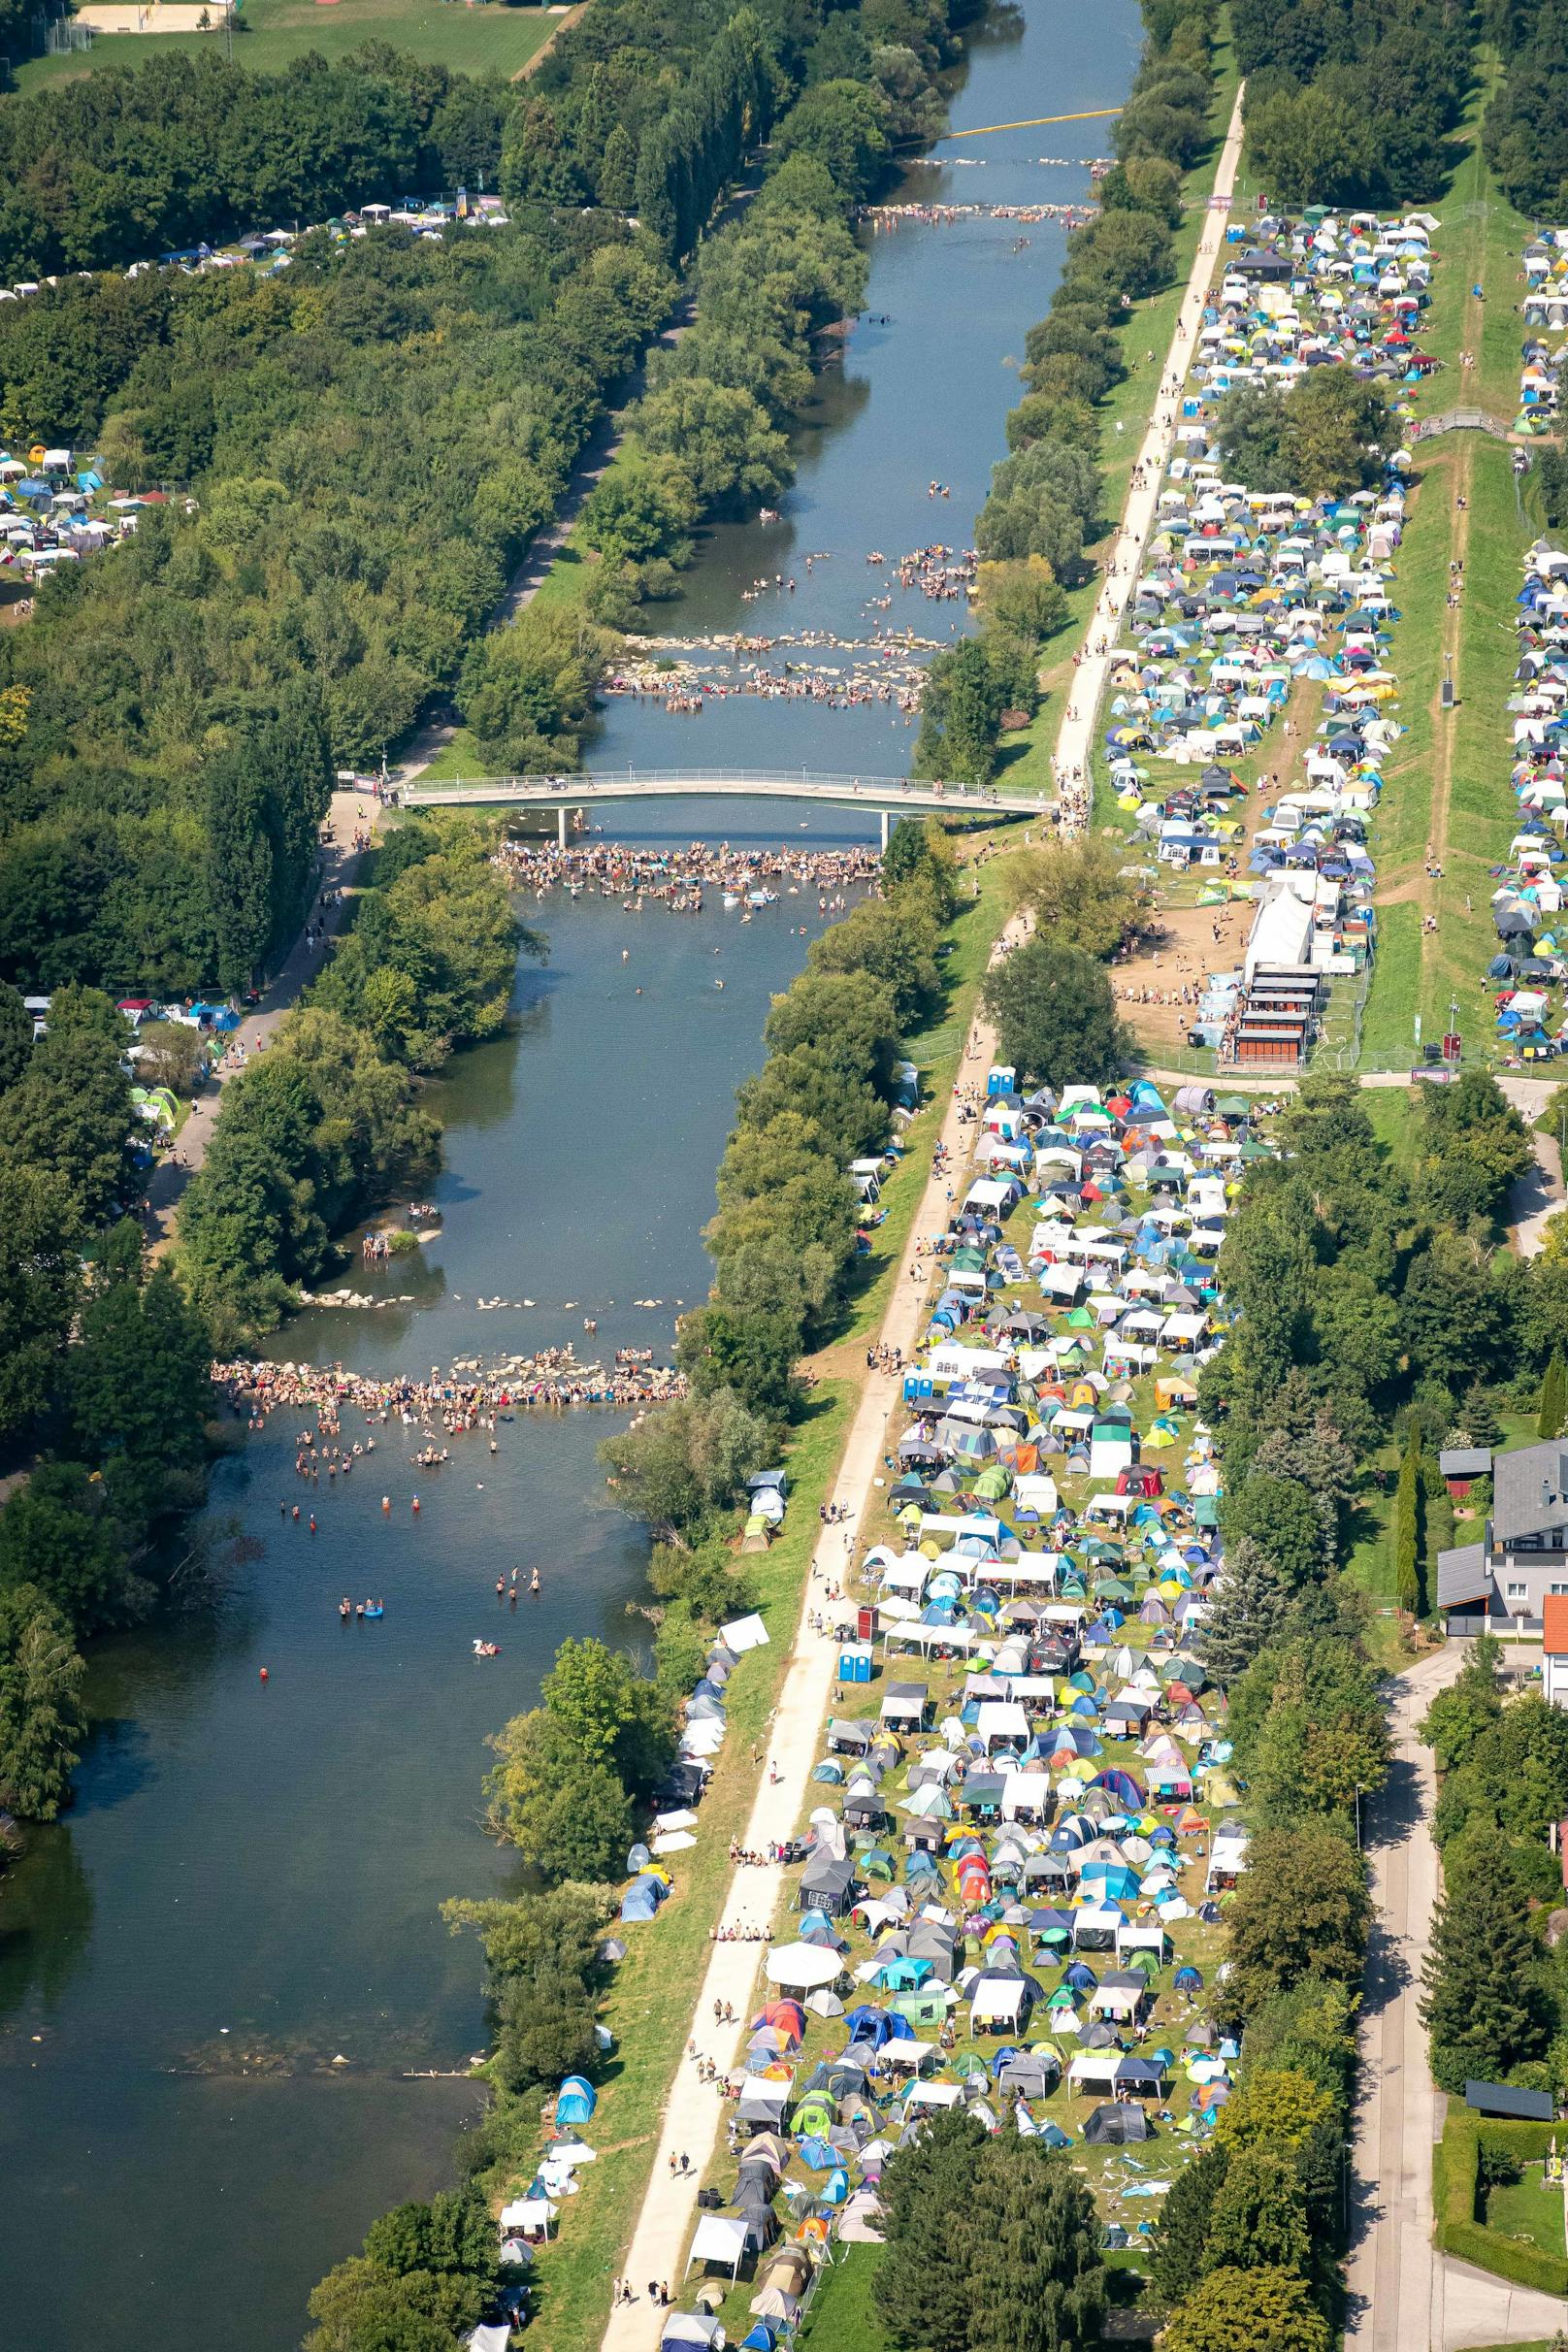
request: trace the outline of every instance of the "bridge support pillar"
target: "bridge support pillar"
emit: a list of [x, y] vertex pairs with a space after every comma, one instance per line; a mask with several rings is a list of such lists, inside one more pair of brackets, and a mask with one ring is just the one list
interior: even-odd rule
[[888, 850], [890, 834], [890, 812], [885, 806], [880, 812], [880, 833], [881, 847], [884, 853]]
[[565, 852], [568, 844], [568, 833], [567, 828], [568, 810], [563, 802], [558, 811], [558, 841], [561, 852]]

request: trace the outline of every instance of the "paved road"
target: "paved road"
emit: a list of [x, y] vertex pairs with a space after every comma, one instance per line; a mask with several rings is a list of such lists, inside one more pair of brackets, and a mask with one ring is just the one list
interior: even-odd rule
[[[1537, 1132], [1532, 1134], [1537, 1165], [1515, 1185], [1509, 1206], [1510, 1236], [1519, 1255], [1528, 1258], [1539, 1254], [1545, 1243], [1547, 1222], [1563, 1209], [1565, 1202], [1561, 1139], [1558, 1135]], [[1510, 1073], [1500, 1076], [1501, 1089], [1533, 1129], [1556, 1085], [1552, 1081], [1519, 1077]]]
[[[1178, 398], [1161, 388], [1136, 464], [1142, 471], [1142, 485], [1129, 491], [1108, 569], [1085, 638], [1086, 648], [1116, 643], [1122, 611], [1135, 587], [1143, 547], [1151, 527], [1175, 428]], [[1242, 146], [1242, 91], [1239, 87], [1215, 180], [1212, 205], [1208, 210], [1174, 336], [1161, 371], [1161, 386], [1184, 383], [1192, 359], [1215, 261], [1222, 245]], [[1110, 655], [1087, 650], [1073, 677], [1068, 711], [1058, 737], [1055, 759], [1058, 777], [1082, 775], [1086, 803], [1095, 725]], [[1075, 830], [1088, 823], [1086, 804], [1078, 814]]]
[[1552, 2338], [1568, 2309], [1552, 2298], [1515, 2287], [1438, 2254], [1432, 2243], [1431, 2164], [1445, 2106], [1429, 2075], [1425, 2034], [1420, 2019], [1421, 1970], [1440, 1883], [1438, 1857], [1429, 1830], [1436, 1790], [1432, 1757], [1416, 1731], [1434, 1693], [1453, 1681], [1463, 1663], [1464, 1645], [1451, 1642], [1397, 1678], [1390, 1715], [1394, 1760], [1388, 1784], [1367, 1809], [1366, 1833], [1375, 1907], [1360, 2030], [1361, 2080], [1353, 2150], [1352, 2248], [1347, 2270], [1350, 2303], [1345, 2342], [1366, 2352], [1461, 2352], [1461, 2348]]
[[[223, 1086], [240, 1065], [231, 1061], [200, 1097], [178, 1141], [179, 1160], [166, 1154], [153, 1172], [147, 1196], [151, 1206], [143, 1222], [155, 1256], [174, 1240], [175, 1212], [191, 1176], [204, 1162]], [[345, 921], [346, 906], [343, 902], [326, 910], [325, 931], [310, 943], [303, 932], [259, 1003], [224, 1042], [249, 1056], [266, 1046], [324, 961], [329, 942]], [[321, 896], [352, 889], [362, 856], [352, 848], [354, 831], [374, 826], [378, 811], [372, 796], [351, 791], [334, 792], [327, 827], [331, 834], [322, 851], [314, 913], [319, 918]]]

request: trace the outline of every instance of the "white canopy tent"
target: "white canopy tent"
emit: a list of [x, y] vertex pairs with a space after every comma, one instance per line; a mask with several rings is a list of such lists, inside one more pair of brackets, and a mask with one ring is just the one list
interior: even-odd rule
[[706, 2212], [699, 2222], [686, 2266], [687, 2274], [696, 2263], [704, 2262], [721, 2264], [731, 2269], [733, 2278], [738, 2276], [738, 2270], [746, 2251], [746, 2225], [742, 2220]]

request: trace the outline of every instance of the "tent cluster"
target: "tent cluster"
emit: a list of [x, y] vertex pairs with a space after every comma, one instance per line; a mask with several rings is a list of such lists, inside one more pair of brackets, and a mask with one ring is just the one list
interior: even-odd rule
[[1495, 984], [1496, 1031], [1507, 1047], [1526, 1060], [1548, 1059], [1561, 1050], [1568, 1015], [1560, 1000], [1553, 1011], [1552, 989], [1568, 975], [1568, 922], [1564, 918], [1564, 837], [1568, 828], [1565, 754], [1568, 750], [1568, 553], [1542, 540], [1528, 551], [1516, 617], [1519, 655], [1512, 697], [1512, 784], [1519, 808], [1505, 865], [1494, 867], [1491, 908], [1499, 944], [1487, 973]]
[[[650, 1841], [634, 1845], [628, 1856], [629, 1882], [621, 1898], [620, 1920], [636, 1925], [652, 1920], [671, 1889], [671, 1857], [696, 1845], [697, 1811], [728, 1730], [726, 1684], [745, 1651], [766, 1645], [769, 1638], [762, 1617], [754, 1614], [721, 1627], [707, 1654], [702, 1675], [686, 1701], [676, 1761], [664, 1790], [665, 1809], [654, 1816]], [[768, 1473], [768, 1486], [752, 1480], [754, 1504], [765, 1493], [782, 1519], [784, 1509], [785, 1473]]]
[[87, 464], [74, 474], [71, 449], [35, 447], [24, 457], [0, 450], [0, 564], [41, 579], [62, 565], [70, 565], [129, 535], [136, 527], [137, 510], [147, 503], [162, 503], [162, 493], [149, 493], [147, 498], [106, 497], [103, 476]]
[[[1244, 883], [1258, 904], [1244, 968], [1208, 975], [1194, 1022], [1195, 1040], [1230, 1060], [1297, 1061], [1311, 1040], [1316, 990], [1281, 994], [1279, 975], [1359, 969], [1370, 954], [1376, 876], [1367, 842], [1389, 750], [1402, 732], [1389, 662], [1392, 567], [1405, 521], [1407, 453], [1394, 453], [1380, 487], [1313, 499], [1226, 477], [1216, 445], [1219, 402], [1244, 386], [1289, 389], [1312, 370], [1341, 365], [1387, 388], [1395, 414], [1409, 408], [1408, 387], [1434, 364], [1417, 348], [1417, 327], [1429, 299], [1429, 215], [1380, 224], [1373, 215], [1337, 216], [1315, 208], [1298, 220], [1269, 218], [1230, 229], [1219, 285], [1208, 303], [1141, 573], [1109, 671], [1106, 746], [1120, 804], [1162, 866], [1234, 876], [1244, 829], [1232, 805], [1241, 790], [1227, 765], [1254, 753], [1303, 679], [1323, 687], [1321, 717], [1297, 779], [1264, 815], [1253, 837]], [[1152, 784], [1151, 759], [1200, 770], [1174, 790]]]
[[1522, 263], [1527, 288], [1521, 310], [1527, 338], [1521, 349], [1519, 408], [1515, 421], [1515, 431], [1541, 436], [1552, 431], [1559, 408], [1560, 349], [1564, 332], [1568, 327], [1568, 230], [1551, 229], [1539, 233], [1523, 250]]
[[534, 2247], [547, 2238], [551, 2225], [558, 2219], [560, 2201], [578, 2192], [577, 2172], [583, 2165], [596, 2161], [597, 2152], [582, 2139], [582, 2128], [591, 2122], [597, 2107], [597, 2092], [583, 2076], [571, 2075], [562, 2082], [555, 2103], [553, 2132], [527, 2189], [505, 2205], [499, 2217], [502, 2261], [520, 2270], [532, 2264]]
[[[1171, 1110], [1148, 1082], [1103, 1097], [1086, 1087], [1022, 1098], [999, 1068], [976, 1126], [974, 1180], [952, 1215], [919, 1361], [905, 1383], [911, 1419], [889, 1461], [892, 1539], [872, 1547], [861, 1570], [875, 1598], [871, 1638], [844, 1642], [838, 1715], [827, 1724], [792, 1939], [769, 1949], [735, 2109], [734, 2184], [697, 2228], [692, 2265], [758, 2263], [752, 2313], [764, 2328], [792, 2320], [799, 2287], [832, 2239], [873, 2230], [882, 2164], [934, 2109], [964, 2104], [989, 2126], [1101, 2148], [1203, 2138], [1227, 2095], [1233, 2050], [1204, 2013], [1203, 1940], [1247, 1860], [1226, 1770], [1225, 1703], [1189, 1646], [1219, 1565], [1217, 1466], [1191, 1378], [1225, 1320], [1213, 1267], [1236, 1184], [1249, 1160], [1267, 1154], [1243, 1102], [1186, 1088]], [[1154, 2195], [1128, 2156], [1117, 2195]]]

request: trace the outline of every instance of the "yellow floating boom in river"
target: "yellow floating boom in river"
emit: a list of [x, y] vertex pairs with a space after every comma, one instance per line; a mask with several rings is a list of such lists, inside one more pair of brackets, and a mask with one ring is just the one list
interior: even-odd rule
[[1120, 107], [1059, 114], [938, 134], [938, 141], [965, 139], [1024, 128], [1041, 127], [1052, 124], [1079, 120], [1105, 118], [1118, 114], [1124, 110]]

